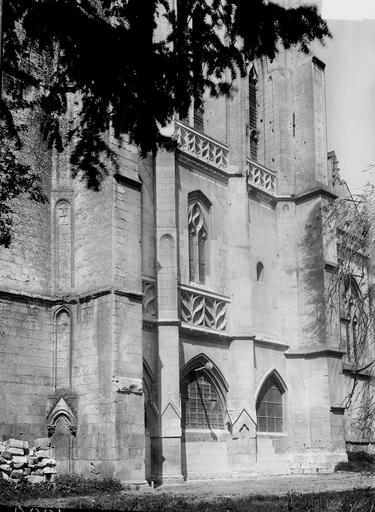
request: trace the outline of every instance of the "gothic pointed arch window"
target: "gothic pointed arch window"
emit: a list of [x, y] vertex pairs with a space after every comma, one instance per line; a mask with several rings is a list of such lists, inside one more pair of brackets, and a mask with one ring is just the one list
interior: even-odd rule
[[267, 377], [259, 392], [256, 404], [257, 420], [257, 429], [259, 432], [274, 433], [280, 433], [284, 431], [284, 400], [285, 388], [275, 372]]
[[189, 277], [191, 282], [205, 284], [207, 273], [207, 258], [208, 254], [207, 247], [209, 233], [208, 230], [208, 216], [211, 203], [201, 191], [195, 191], [189, 194], [188, 226], [189, 236]]
[[341, 324], [345, 327], [341, 329], [342, 335], [346, 352], [347, 361], [356, 363], [358, 361], [359, 347], [361, 340], [366, 338], [366, 327], [364, 306], [364, 302], [359, 285], [353, 275], [346, 275], [341, 284], [340, 305], [340, 310]]
[[182, 425], [184, 429], [225, 429], [225, 416], [226, 408], [225, 404], [227, 387], [223, 379], [219, 370], [211, 363], [212, 369], [206, 369], [205, 365], [209, 358], [197, 356], [189, 363], [183, 372], [181, 383]]

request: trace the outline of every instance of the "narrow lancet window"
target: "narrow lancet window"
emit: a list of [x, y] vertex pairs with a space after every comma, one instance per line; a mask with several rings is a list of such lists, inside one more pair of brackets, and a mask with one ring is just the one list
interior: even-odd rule
[[188, 220], [189, 228], [189, 267], [190, 281], [196, 282], [204, 284], [206, 279], [206, 257], [207, 229], [204, 215], [200, 206], [197, 202], [189, 206], [189, 216]]

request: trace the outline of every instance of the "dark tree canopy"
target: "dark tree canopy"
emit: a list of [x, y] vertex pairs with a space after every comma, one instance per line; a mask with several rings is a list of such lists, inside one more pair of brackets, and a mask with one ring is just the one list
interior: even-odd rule
[[[175, 112], [185, 118], [192, 100], [199, 104], [206, 89], [214, 96], [231, 95], [235, 76], [246, 73], [246, 64], [262, 56], [274, 58], [280, 44], [286, 48], [297, 44], [303, 52], [308, 52], [309, 44], [315, 39], [322, 42], [330, 32], [314, 6], [303, 6], [293, 9], [287, 9], [266, 0], [121, 0], [4, 0], [4, 69], [15, 75], [25, 70], [31, 49], [49, 57], [49, 64], [42, 73], [34, 72], [34, 86], [40, 91], [34, 104], [25, 105], [20, 87], [24, 87], [22, 80], [3, 95], [1, 109], [8, 112], [9, 123], [2, 122], [3, 139], [17, 140], [17, 129], [11, 120], [12, 107], [34, 108], [36, 102], [43, 113], [42, 131], [50, 146], [61, 151], [66, 141], [61, 135], [60, 122], [67, 108], [67, 93], [79, 93], [80, 105], [78, 120], [67, 136], [74, 141], [71, 159], [73, 171], [82, 173], [90, 187], [97, 188], [106, 172], [102, 156], [111, 154], [103, 134], [111, 127], [116, 137], [126, 134], [139, 147], [142, 154], [173, 146], [173, 141], [161, 134], [160, 129], [171, 121]], [[22, 171], [13, 155], [13, 172], [16, 176]], [[24, 190], [38, 197], [25, 179]], [[37, 181], [30, 171], [29, 178], [36, 187]], [[0, 166], [4, 159], [4, 147], [0, 152]]]

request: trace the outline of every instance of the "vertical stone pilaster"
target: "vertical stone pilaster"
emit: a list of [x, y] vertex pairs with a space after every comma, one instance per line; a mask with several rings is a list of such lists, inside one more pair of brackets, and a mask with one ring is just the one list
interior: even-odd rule
[[179, 379], [179, 335], [177, 273], [177, 231], [176, 208], [175, 154], [159, 151], [155, 161], [156, 236], [156, 262], [158, 313], [158, 393], [159, 423], [158, 436], [153, 439], [153, 451], [157, 462], [154, 477], [157, 480], [181, 479], [181, 417]]
[[230, 348], [230, 396], [228, 407], [231, 416], [232, 426], [232, 439], [228, 445], [228, 457], [232, 473], [245, 474], [249, 474], [254, 470], [256, 459], [256, 416], [254, 386], [254, 352], [253, 339], [244, 337], [232, 340]]

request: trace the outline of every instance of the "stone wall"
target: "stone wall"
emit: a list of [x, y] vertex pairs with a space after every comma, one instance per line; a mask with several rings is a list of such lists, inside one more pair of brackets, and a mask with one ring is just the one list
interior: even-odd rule
[[50, 439], [46, 438], [36, 439], [29, 448], [29, 442], [10, 438], [12, 439], [0, 443], [0, 476], [5, 480], [18, 481], [25, 480], [31, 483], [39, 483], [51, 480], [51, 478], [57, 474], [56, 465], [56, 461], [53, 457]]

